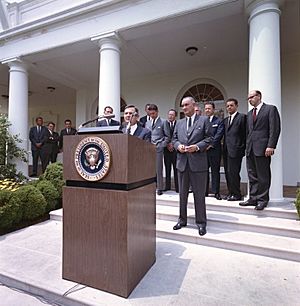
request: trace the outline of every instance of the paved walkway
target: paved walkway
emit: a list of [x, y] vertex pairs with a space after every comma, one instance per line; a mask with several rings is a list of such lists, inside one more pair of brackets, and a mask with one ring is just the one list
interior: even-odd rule
[[299, 305], [300, 271], [300, 263], [196, 245], [162, 239], [157, 239], [157, 261], [130, 296], [126, 299], [65, 280], [61, 279], [61, 241], [62, 223], [55, 221], [47, 221], [19, 231], [0, 237], [0, 283], [23, 290], [24, 293], [0, 286], [0, 306], [11, 306], [26, 305], [30, 306], [49, 305], [140, 305], [223, 305], [277, 305], [294, 306]]

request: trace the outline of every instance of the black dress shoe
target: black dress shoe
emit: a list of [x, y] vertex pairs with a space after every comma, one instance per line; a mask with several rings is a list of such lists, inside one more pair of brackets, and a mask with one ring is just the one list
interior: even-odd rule
[[238, 204], [241, 206], [256, 206], [257, 204], [258, 203], [248, 200], [247, 201], [241, 202]]
[[171, 190], [169, 189], [171, 188], [166, 188], [162, 190], [165, 192]]
[[224, 195], [223, 200], [227, 200], [233, 195], [230, 194], [225, 196]]
[[187, 224], [182, 222], [178, 222], [174, 227], [173, 225], [173, 230], [178, 230], [182, 228], [182, 227], [186, 227], [187, 225]]
[[255, 210], [263, 210], [266, 206], [267, 208], [267, 203], [261, 202], [259, 203], [255, 206]]
[[197, 229], [199, 230], [199, 235], [202, 236], [203, 236], [207, 233], [206, 228], [207, 227], [201, 226]]
[[162, 195], [163, 194], [162, 190], [157, 190], [157, 195]]
[[233, 195], [226, 200], [228, 201], [240, 201], [242, 199], [241, 196], [237, 196]]
[[36, 173], [32, 173], [29, 177], [37, 177], [37, 174]]
[[217, 193], [213, 196], [218, 200], [222, 200], [222, 199], [219, 193]]

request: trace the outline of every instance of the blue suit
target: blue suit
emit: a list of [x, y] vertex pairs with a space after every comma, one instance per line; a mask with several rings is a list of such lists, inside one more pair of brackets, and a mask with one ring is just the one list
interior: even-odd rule
[[[219, 194], [220, 188], [220, 168], [222, 151], [221, 146], [221, 140], [224, 134], [224, 124], [221, 119], [215, 116], [214, 115], [211, 122], [210, 122], [213, 130], [213, 134], [212, 147], [209, 148], [207, 152], [208, 162], [208, 167], [211, 168], [211, 189], [212, 193], [217, 194]], [[209, 194], [209, 170], [208, 172], [207, 194], [208, 192]]]
[[[151, 142], [151, 131], [146, 128], [144, 128], [138, 124], [137, 127], [137, 128], [134, 133], [133, 136], [135, 136], [139, 138], [148, 142]], [[123, 133], [127, 133], [127, 124], [125, 125], [123, 125], [122, 129], [121, 129]]]

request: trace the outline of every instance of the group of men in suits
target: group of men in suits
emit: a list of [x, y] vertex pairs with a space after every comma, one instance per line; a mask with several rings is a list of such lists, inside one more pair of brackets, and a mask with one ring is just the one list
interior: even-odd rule
[[46, 169], [46, 168], [50, 162], [52, 163], [56, 162], [58, 153], [63, 150], [63, 137], [67, 135], [72, 135], [76, 134], [76, 129], [72, 128], [72, 124], [69, 119], [65, 120], [65, 128], [61, 130], [60, 135], [54, 131], [56, 125], [52, 122], [49, 122], [46, 127], [43, 124], [43, 117], [36, 117], [36, 125], [30, 128], [29, 134], [29, 138], [31, 142], [31, 148], [33, 161], [33, 165], [31, 177], [36, 177], [38, 173], [38, 160], [40, 159], [42, 167], [42, 174]]
[[[229, 116], [222, 121], [213, 118], [214, 104], [210, 102], [205, 104], [205, 111], [206, 117], [197, 115], [195, 111], [195, 100], [191, 97], [185, 97], [182, 101], [182, 108], [186, 118], [182, 119], [177, 123], [172, 141], [177, 152], [177, 167], [179, 183], [180, 203], [180, 208], [178, 221], [173, 229], [178, 230], [187, 225], [187, 203], [189, 187], [191, 184], [194, 195], [195, 215], [200, 237], [206, 234], [206, 219], [205, 194], [209, 180], [207, 174], [210, 166], [215, 179], [219, 177], [216, 171], [221, 157], [209, 151], [214, 150], [221, 152], [220, 142], [223, 136], [224, 165], [228, 190], [227, 200], [236, 201], [241, 199], [240, 182], [240, 173], [242, 160], [246, 150], [247, 167], [250, 189], [248, 201], [239, 202], [239, 206], [255, 206], [255, 210], [262, 210], [268, 205], [271, 180], [271, 172], [270, 168], [271, 158], [275, 151], [281, 130], [279, 113], [276, 106], [263, 103], [261, 99], [263, 94], [257, 90], [252, 90], [248, 96], [248, 100], [253, 109], [249, 111], [247, 115], [238, 112], [238, 101], [233, 98], [226, 100], [226, 106]], [[219, 186], [217, 181], [212, 181], [212, 187], [217, 194]]]

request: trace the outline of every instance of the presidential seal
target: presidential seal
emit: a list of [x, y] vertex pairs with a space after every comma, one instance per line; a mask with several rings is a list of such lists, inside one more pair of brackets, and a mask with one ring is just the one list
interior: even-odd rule
[[89, 181], [96, 181], [100, 180], [106, 176], [109, 171], [111, 162], [111, 154], [110, 149], [107, 143], [102, 139], [98, 137], [86, 137], [80, 141], [76, 148], [75, 153], [75, 158], [74, 160], [76, 169], [80, 176]]

